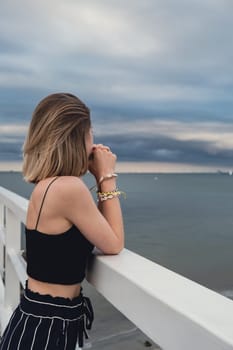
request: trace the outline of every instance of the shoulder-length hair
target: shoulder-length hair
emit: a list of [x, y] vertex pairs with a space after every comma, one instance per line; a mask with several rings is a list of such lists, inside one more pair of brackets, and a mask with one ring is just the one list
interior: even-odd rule
[[48, 96], [39, 103], [33, 113], [27, 136], [23, 148], [23, 154], [24, 158], [23, 165], [23, 174], [26, 181], [36, 183], [48, 177], [59, 176], [81, 176], [88, 170], [88, 156], [86, 150], [86, 146], [85, 142], [86, 136], [91, 127], [90, 114], [89, 108], [78, 98], [72, 94], [64, 93], [56, 93]]

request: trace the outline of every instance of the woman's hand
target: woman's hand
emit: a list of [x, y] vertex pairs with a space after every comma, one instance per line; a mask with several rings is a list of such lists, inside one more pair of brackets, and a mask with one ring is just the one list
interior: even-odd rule
[[115, 169], [116, 159], [117, 159], [116, 155], [112, 153], [109, 147], [101, 144], [98, 144], [93, 146], [92, 154], [89, 161], [89, 165], [88, 170], [95, 176], [97, 183], [101, 177], [110, 174], [114, 173]]

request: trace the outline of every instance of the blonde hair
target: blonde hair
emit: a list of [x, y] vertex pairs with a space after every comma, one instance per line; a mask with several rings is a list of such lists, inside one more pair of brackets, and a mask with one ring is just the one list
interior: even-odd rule
[[23, 174], [26, 181], [36, 183], [43, 179], [48, 177], [69, 175], [76, 176], [81, 176], [88, 170], [88, 159], [85, 142], [86, 136], [91, 126], [90, 116], [90, 112], [87, 106], [78, 98], [72, 94], [64, 93], [56, 93], [48, 96], [39, 103], [33, 113], [27, 136], [23, 148], [23, 154], [24, 158], [23, 165]]

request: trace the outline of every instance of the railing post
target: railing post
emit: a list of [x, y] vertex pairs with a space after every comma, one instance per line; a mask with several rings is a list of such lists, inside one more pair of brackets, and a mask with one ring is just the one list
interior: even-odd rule
[[14, 267], [11, 261], [9, 254], [10, 251], [19, 252], [21, 247], [21, 226], [20, 222], [9, 208], [7, 208], [6, 213], [6, 265], [5, 272], [6, 270], [5, 279], [5, 306], [9, 306], [13, 309], [18, 305], [20, 298], [20, 282]]
[[4, 254], [5, 249], [4, 240], [4, 206], [1, 202], [0, 205], [0, 231], [1, 229], [0, 236], [1, 234], [0, 241], [0, 275], [1, 279], [3, 279], [4, 271]]

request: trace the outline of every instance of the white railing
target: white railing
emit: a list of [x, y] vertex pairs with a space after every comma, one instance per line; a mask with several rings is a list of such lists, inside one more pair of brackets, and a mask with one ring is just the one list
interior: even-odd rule
[[[228, 350], [233, 349], [233, 302], [225, 297], [146, 259], [128, 250], [124, 249], [119, 255], [111, 256], [95, 255], [89, 264], [87, 276], [88, 281], [108, 300], [140, 329], [165, 350]], [[21, 256], [21, 223], [25, 223], [28, 201], [12, 192], [0, 187], [0, 271], [1, 275], [0, 282], [0, 324], [2, 332], [12, 311], [19, 302], [20, 294], [20, 283], [23, 287], [27, 278], [25, 263]]]

